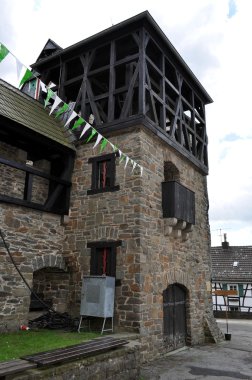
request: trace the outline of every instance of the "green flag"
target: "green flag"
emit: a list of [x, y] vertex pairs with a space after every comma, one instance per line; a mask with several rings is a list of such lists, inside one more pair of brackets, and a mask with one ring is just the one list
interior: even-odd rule
[[75, 123], [72, 128], [71, 130], [73, 130], [77, 128], [86, 121], [81, 117], [75, 122]]
[[93, 127], [92, 130], [92, 131], [89, 137], [86, 142], [87, 143], [92, 139], [97, 132]]
[[57, 112], [55, 116], [55, 118], [59, 117], [60, 115], [68, 110], [69, 106], [67, 103], [64, 103], [64, 104]]
[[26, 69], [25, 73], [22, 78], [19, 84], [19, 88], [20, 87], [28, 80], [33, 76], [33, 73], [28, 69]]
[[45, 104], [44, 107], [45, 109], [48, 104], [50, 99], [53, 97], [54, 93], [49, 87], [47, 90], [47, 96], [45, 100]]
[[108, 142], [109, 141], [105, 138], [104, 137], [101, 143], [100, 149], [100, 153], [104, 150]]
[[0, 62], [8, 55], [9, 51], [4, 45], [0, 43]]
[[119, 162], [120, 163], [126, 159], [126, 157], [122, 152]]

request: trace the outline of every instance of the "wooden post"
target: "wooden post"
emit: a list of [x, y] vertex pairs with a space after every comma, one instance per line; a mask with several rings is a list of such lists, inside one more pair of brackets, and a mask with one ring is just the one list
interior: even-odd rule
[[226, 307], [226, 321], [227, 335], [228, 333], [228, 313], [227, 309], [228, 301], [228, 296], [231, 295], [238, 295], [238, 292], [235, 290], [215, 290], [213, 293], [213, 294], [223, 296], [224, 298], [224, 303]]

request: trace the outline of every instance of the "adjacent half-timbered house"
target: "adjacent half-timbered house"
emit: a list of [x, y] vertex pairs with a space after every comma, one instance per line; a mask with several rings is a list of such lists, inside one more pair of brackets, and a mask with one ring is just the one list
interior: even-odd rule
[[[213, 306], [215, 315], [218, 316], [225, 315], [226, 311], [231, 312], [232, 317], [252, 317], [252, 246], [230, 246], [228, 242], [224, 241], [220, 247], [211, 247], [212, 269]], [[233, 294], [227, 294], [227, 296], [218, 295], [219, 290], [229, 291], [231, 290]]]
[[[20, 196], [3, 189], [1, 197], [1, 226], [23, 272], [48, 302], [75, 315], [80, 312], [81, 280], [83, 275], [107, 275], [115, 277], [115, 329], [139, 332], [142, 345], [142, 356], [146, 359], [188, 344], [202, 343], [210, 337], [216, 341], [220, 336], [212, 311], [210, 251], [210, 236], [208, 218], [208, 198], [206, 177], [208, 170], [205, 106], [213, 101], [148, 12], [144, 12], [132, 18], [65, 49], [49, 40], [33, 67], [45, 84], [54, 84], [52, 88], [64, 102], [70, 103], [77, 114], [88, 121], [119, 150], [115, 152], [107, 146], [102, 152], [99, 146], [93, 148], [95, 140], [85, 143], [86, 137], [80, 139], [81, 126], [71, 133], [71, 125], [66, 136], [53, 117], [49, 129], [62, 137], [51, 135], [45, 127], [49, 121], [48, 110], [12, 89], [15, 99], [25, 99], [25, 104], [18, 104], [19, 119], [13, 121], [13, 111], [2, 115], [4, 126], [1, 136], [3, 145], [7, 144], [8, 157], [0, 160], [11, 176], [10, 168], [21, 171], [24, 185], [14, 187]], [[2, 278], [3, 320], [1, 327], [10, 324], [9, 314], [18, 315], [18, 320], [24, 322], [29, 308], [29, 296], [22, 285], [10, 289], [15, 270], [10, 265], [4, 249], [0, 247], [0, 252], [10, 273]], [[39, 201], [41, 185], [33, 199], [32, 184], [37, 175], [47, 186], [47, 195]], [[21, 151], [22, 163], [10, 156], [10, 145]], [[28, 127], [29, 115], [22, 114], [23, 107], [35, 117]], [[132, 160], [142, 166], [144, 171], [132, 168]], [[130, 158], [122, 162], [120, 151]], [[20, 293], [19, 303], [13, 302]], [[26, 84], [22, 91], [30, 92]], [[65, 304], [59, 302], [65, 294]]]

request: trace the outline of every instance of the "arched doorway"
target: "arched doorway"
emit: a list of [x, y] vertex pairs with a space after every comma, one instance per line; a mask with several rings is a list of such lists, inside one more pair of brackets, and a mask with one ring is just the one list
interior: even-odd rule
[[163, 329], [165, 340], [165, 342], [169, 349], [174, 350], [178, 348], [182, 347], [186, 345], [187, 334], [186, 311], [186, 296], [187, 292], [185, 287], [179, 284], [175, 283], [167, 287], [163, 292]]
[[[57, 267], [45, 267], [38, 270], [34, 271], [33, 276], [33, 290], [46, 305], [50, 307], [59, 312], [66, 312], [68, 304], [69, 298], [69, 273]], [[40, 303], [38, 299], [31, 294], [30, 311], [41, 311], [46, 309], [45, 305]]]

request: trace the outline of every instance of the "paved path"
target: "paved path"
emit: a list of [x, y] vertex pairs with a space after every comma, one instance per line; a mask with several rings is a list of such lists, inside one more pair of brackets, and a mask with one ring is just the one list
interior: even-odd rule
[[[219, 344], [209, 344], [201, 346], [186, 348], [169, 354], [164, 358], [155, 361], [148, 365], [143, 366], [141, 372], [141, 380], [218, 380], [228, 380], [237, 379], [252, 380], [252, 320], [229, 320], [229, 332], [232, 334], [231, 341], [225, 341]], [[226, 320], [217, 320], [222, 332], [226, 332]]]

